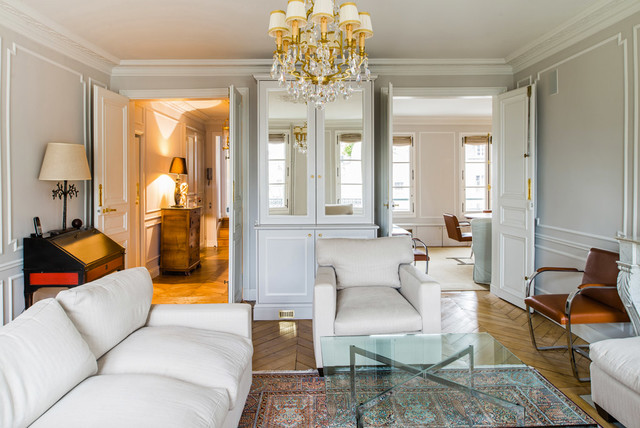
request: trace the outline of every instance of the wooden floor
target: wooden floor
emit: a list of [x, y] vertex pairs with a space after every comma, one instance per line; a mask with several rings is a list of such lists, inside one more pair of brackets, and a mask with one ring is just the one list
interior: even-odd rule
[[[442, 332], [487, 332], [509, 349], [523, 362], [535, 368], [566, 395], [594, 417], [602, 427], [614, 427], [598, 417], [592, 407], [580, 399], [579, 395], [590, 394], [590, 384], [578, 382], [572, 375], [567, 353], [557, 351], [537, 352], [530, 343], [526, 312], [504, 301], [487, 291], [442, 292]], [[253, 341], [254, 345], [253, 370], [305, 370], [315, 368], [311, 319], [294, 321], [253, 321]], [[203, 250], [202, 266], [189, 276], [161, 275], [154, 280], [153, 303], [227, 303], [227, 285], [223, 282], [228, 279], [228, 241], [222, 238], [220, 248]], [[565, 343], [564, 329], [537, 315], [534, 322], [537, 337], [541, 346]], [[588, 361], [579, 356], [580, 369], [583, 374], [588, 370]]]

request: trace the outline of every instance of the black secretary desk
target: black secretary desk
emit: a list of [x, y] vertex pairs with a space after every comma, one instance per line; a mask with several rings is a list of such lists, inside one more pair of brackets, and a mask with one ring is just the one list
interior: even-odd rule
[[94, 228], [89, 228], [84, 230], [76, 229], [45, 238], [41, 237], [24, 238], [24, 284], [25, 302], [27, 307], [31, 305], [33, 292], [42, 287], [74, 287], [101, 277], [114, 271], [124, 269], [124, 259], [125, 249], [110, 238]]

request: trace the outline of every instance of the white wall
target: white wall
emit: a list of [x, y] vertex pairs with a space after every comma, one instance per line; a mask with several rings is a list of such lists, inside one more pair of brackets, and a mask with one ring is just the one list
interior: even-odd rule
[[443, 212], [452, 213], [458, 216], [462, 216], [461, 170], [463, 161], [462, 137], [469, 134], [482, 135], [491, 132], [491, 118], [470, 119], [452, 118], [416, 118], [401, 117], [394, 119], [394, 135], [412, 135], [414, 143], [413, 151], [415, 176], [414, 183], [414, 212], [410, 214], [406, 213], [393, 213], [394, 224], [411, 229], [414, 235], [422, 240], [429, 246], [449, 246], [464, 245], [448, 238], [443, 218]]
[[[44, 232], [62, 227], [62, 200], [52, 200], [52, 191], [56, 183], [38, 181], [38, 175], [47, 143], [52, 141], [76, 143], [88, 146], [90, 141], [90, 87], [95, 83], [104, 86], [109, 83], [109, 77], [103, 73], [41, 46], [27, 38], [0, 26], [0, 62], [2, 110], [0, 129], [0, 205], [0, 324], [5, 323], [16, 317], [24, 308], [22, 261], [23, 238], [33, 232], [33, 216], [40, 216]], [[87, 210], [90, 205], [90, 182], [74, 182], [80, 191], [79, 196], [68, 201], [67, 226], [75, 218], [81, 218], [85, 224], [89, 224], [90, 214]]]
[[[532, 81], [537, 84], [538, 116], [538, 167], [537, 200], [539, 224], [536, 229], [536, 266], [572, 266], [583, 268], [589, 248], [596, 247], [618, 251], [618, 244], [614, 237], [619, 233], [638, 239], [640, 230], [638, 219], [639, 160], [638, 143], [638, 82], [640, 78], [638, 34], [640, 30], [640, 13], [630, 17], [547, 59], [516, 74], [515, 81]], [[538, 293], [568, 292], [575, 288], [576, 278], [558, 281], [539, 281]], [[619, 326], [582, 332], [588, 340], [619, 334]]]

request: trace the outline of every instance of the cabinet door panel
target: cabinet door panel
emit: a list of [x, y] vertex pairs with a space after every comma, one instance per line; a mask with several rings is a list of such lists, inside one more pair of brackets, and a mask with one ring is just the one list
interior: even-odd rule
[[313, 294], [315, 255], [314, 230], [259, 230], [258, 235], [258, 258], [260, 283], [258, 293], [258, 303], [312, 303]]
[[319, 239], [341, 238], [364, 239], [370, 239], [376, 237], [376, 229], [325, 229], [316, 231], [316, 238]]

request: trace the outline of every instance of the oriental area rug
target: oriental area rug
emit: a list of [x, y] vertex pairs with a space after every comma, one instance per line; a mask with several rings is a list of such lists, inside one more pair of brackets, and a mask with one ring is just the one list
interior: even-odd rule
[[[365, 413], [364, 427], [497, 427], [515, 426], [514, 419], [509, 412], [498, 406], [456, 390], [452, 390], [432, 382], [417, 379], [408, 383], [390, 397], [379, 403]], [[338, 420], [352, 420], [339, 414], [333, 418], [329, 416], [324, 379], [313, 371], [274, 372], [254, 372], [252, 386], [239, 424], [239, 428], [306, 428], [333, 427], [347, 428], [356, 427], [355, 422], [334, 422]], [[594, 421], [533, 368], [522, 367], [505, 369], [477, 369], [475, 384], [479, 390], [519, 404], [525, 407], [525, 426], [596, 426]], [[383, 390], [384, 386], [375, 386], [385, 383], [379, 372], [364, 381], [365, 387]], [[451, 380], [457, 380], [463, 370], [452, 370], [444, 375]], [[345, 385], [348, 385], [348, 375], [345, 375]], [[505, 382], [513, 386], [505, 387]]]

